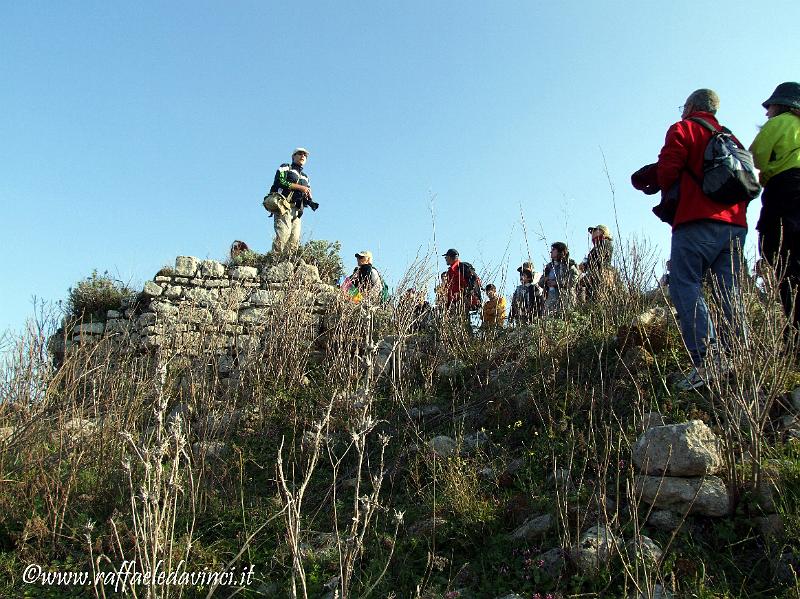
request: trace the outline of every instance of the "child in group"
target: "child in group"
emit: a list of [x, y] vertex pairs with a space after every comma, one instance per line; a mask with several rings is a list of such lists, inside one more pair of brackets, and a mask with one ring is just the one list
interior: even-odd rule
[[495, 284], [487, 284], [485, 290], [489, 299], [483, 304], [482, 311], [482, 329], [497, 328], [503, 328], [506, 318], [506, 301], [504, 296], [498, 295]]

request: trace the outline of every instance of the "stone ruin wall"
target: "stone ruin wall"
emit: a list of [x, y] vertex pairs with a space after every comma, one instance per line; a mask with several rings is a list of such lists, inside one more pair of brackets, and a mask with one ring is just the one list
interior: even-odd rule
[[301, 314], [305, 337], [312, 350], [322, 337], [328, 325], [326, 317], [339, 297], [339, 289], [321, 281], [316, 266], [301, 261], [298, 265], [286, 261], [263, 269], [245, 266], [227, 266], [215, 260], [202, 260], [188, 256], [176, 257], [174, 268], [162, 269], [151, 281], [147, 281], [138, 297], [124, 302], [120, 310], [108, 310], [105, 322], [86, 322], [64, 327], [66, 333], [51, 342], [54, 353], [64, 355], [78, 347], [105, 340], [111, 352], [137, 352], [149, 353], [160, 350], [187, 356], [214, 355], [220, 375], [228, 376], [243, 355], [257, 355], [266, 336], [272, 334], [276, 316], [285, 317], [285, 301]]

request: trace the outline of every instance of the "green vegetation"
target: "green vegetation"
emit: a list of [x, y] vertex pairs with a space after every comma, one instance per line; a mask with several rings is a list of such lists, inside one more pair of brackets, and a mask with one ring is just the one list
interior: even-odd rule
[[[564, 317], [484, 336], [468, 333], [458, 317], [436, 315], [419, 330], [412, 310], [396, 301], [394, 314], [342, 303], [325, 334], [325, 351], [314, 357], [290, 343], [292, 319], [282, 319], [282, 335], [267, 336], [261, 355], [243, 360], [236, 377], [221, 378], [205, 356], [121, 355], [75, 346], [56, 374], [32, 351], [7, 364], [2, 379], [17, 391], [0, 402], [0, 431], [14, 429], [0, 447], [0, 596], [95, 596], [94, 588], [58, 589], [23, 584], [20, 577], [27, 563], [40, 563], [52, 570], [110, 570], [127, 559], [186, 560], [187, 571], [239, 569], [254, 564], [256, 575], [241, 597], [320, 597], [336, 588], [340, 597], [494, 598], [515, 592], [525, 597], [653, 597], [658, 585], [684, 598], [800, 597], [800, 588], [792, 572], [800, 552], [800, 446], [783, 419], [791, 414], [789, 393], [800, 381], [795, 349], [784, 337], [780, 311], [768, 309], [774, 299], [748, 291], [749, 341], [730, 348], [735, 373], [697, 391], [677, 393], [668, 379], [689, 364], [667, 304], [633, 286], [600, 305], [583, 305]], [[733, 495], [732, 515], [718, 518], [688, 515], [675, 533], [647, 523], [651, 507], [636, 497], [631, 452], [648, 412], [660, 412], [669, 423], [702, 418], [722, 440], [725, 465], [722, 475]], [[594, 568], [580, 567], [572, 554], [583, 532], [597, 524], [608, 526], [622, 542], [652, 538], [664, 551], [663, 558], [649, 563], [618, 546]], [[342, 272], [337, 243], [321, 242], [308, 252], [328, 280]], [[150, 588], [154, 597], [206, 597], [211, 586]], [[519, 525], [548, 514], [552, 523], [518, 541], [510, 538]], [[447, 435], [457, 444], [453, 453], [431, 451], [432, 438]], [[764, 516], [777, 514], [784, 530], [766, 530]], [[237, 264], [261, 264], [256, 255], [237, 258]], [[624, 281], [642, 279], [639, 273], [622, 273]], [[230, 596], [234, 587], [216, 589], [217, 596]], [[772, 488], [772, 509], [761, 489]]]
[[80, 281], [73, 287], [69, 289], [66, 304], [66, 309], [68, 317], [85, 321], [105, 321], [107, 311], [119, 309], [123, 299], [133, 295], [134, 291], [119, 281], [112, 279], [106, 271], [101, 276], [95, 269], [90, 276]]

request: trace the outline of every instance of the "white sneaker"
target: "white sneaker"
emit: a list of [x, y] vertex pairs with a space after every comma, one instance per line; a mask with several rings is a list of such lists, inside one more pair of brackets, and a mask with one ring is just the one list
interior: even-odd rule
[[702, 367], [696, 367], [687, 375], [674, 384], [678, 390], [685, 391], [696, 389], [703, 387], [706, 383], [706, 369]]

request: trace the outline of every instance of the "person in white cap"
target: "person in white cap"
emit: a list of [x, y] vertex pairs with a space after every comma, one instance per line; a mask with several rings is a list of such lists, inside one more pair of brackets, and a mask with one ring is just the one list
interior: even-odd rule
[[354, 254], [358, 265], [354, 274], [356, 278], [355, 283], [364, 296], [374, 300], [380, 298], [383, 288], [383, 281], [381, 276], [377, 269], [372, 265], [373, 257], [371, 251], [364, 250]]
[[272, 246], [272, 252], [278, 254], [294, 252], [298, 248], [301, 234], [301, 218], [305, 207], [309, 207], [313, 210], [318, 209], [318, 204], [313, 201], [309, 178], [302, 169], [308, 157], [308, 150], [299, 146], [293, 151], [291, 164], [281, 164], [276, 172], [272, 186], [269, 193], [278, 193], [288, 200], [289, 207], [283, 214], [273, 213], [275, 237]]

